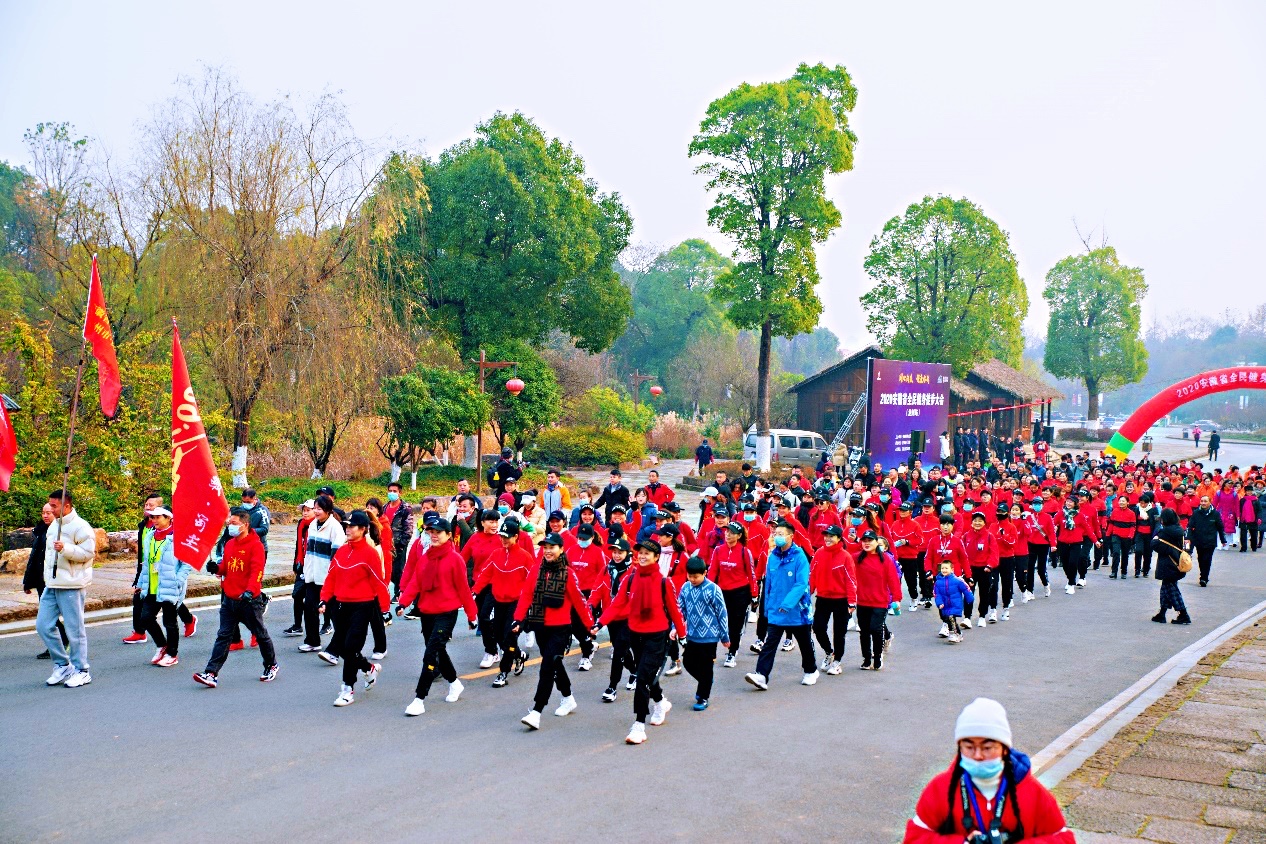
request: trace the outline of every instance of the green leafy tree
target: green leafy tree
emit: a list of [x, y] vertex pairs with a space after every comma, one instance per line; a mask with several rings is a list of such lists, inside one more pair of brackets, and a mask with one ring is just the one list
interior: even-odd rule
[[445, 335], [467, 356], [484, 344], [514, 338], [540, 345], [556, 327], [573, 337], [581, 349], [597, 352], [608, 348], [623, 331], [630, 311], [630, 296], [614, 269], [616, 258], [627, 247], [632, 222], [618, 195], [600, 193], [592, 180], [586, 178], [583, 161], [568, 144], [547, 137], [533, 121], [521, 114], [499, 114], [477, 127], [476, 137], [447, 149], [425, 171], [432, 207], [423, 232], [425, 257], [418, 292], [423, 317], [431, 329]]
[[892, 218], [872, 241], [863, 266], [876, 285], [860, 298], [867, 315], [867, 327], [891, 357], [916, 361], [949, 363], [960, 377], [978, 363], [994, 357], [1018, 367], [1023, 349], [1022, 323], [1028, 310], [1028, 296], [1006, 233], [970, 200], [938, 196], [910, 205], [902, 216]]
[[489, 421], [492, 407], [490, 398], [479, 391], [477, 383], [470, 374], [418, 364], [410, 373], [383, 379], [382, 412], [385, 420], [384, 433], [379, 442], [380, 449], [393, 463], [392, 477], [398, 477], [397, 466], [408, 464], [411, 469], [415, 489], [417, 471], [425, 452], [438, 457], [455, 436], [473, 434]]
[[488, 345], [485, 349], [490, 360], [517, 362], [517, 375], [524, 383], [524, 389], [516, 396], [511, 395], [504, 385], [510, 376], [502, 369], [500, 377], [493, 377], [486, 380], [485, 388], [492, 403], [491, 425], [500, 447], [511, 447], [518, 453], [543, 429], [557, 422], [562, 413], [563, 394], [553, 370], [531, 346], [521, 341], [513, 340]]
[[1085, 254], [1068, 257], [1060, 261], [1048, 272], [1043, 295], [1050, 308], [1044, 363], [1045, 368], [1056, 377], [1078, 379], [1085, 384], [1088, 396], [1087, 419], [1098, 419], [1100, 394], [1140, 380], [1148, 373], [1148, 354], [1140, 335], [1140, 302], [1148, 291], [1142, 269], [1121, 265], [1114, 247], [1104, 245]]
[[843, 359], [839, 339], [830, 329], [824, 326], [819, 326], [814, 331], [789, 338], [777, 338], [775, 342], [775, 353], [782, 367], [785, 371], [807, 377]]
[[795, 336], [815, 327], [823, 306], [814, 289], [819, 279], [814, 244], [825, 240], [841, 223], [841, 212], [825, 195], [825, 175], [852, 170], [856, 139], [847, 119], [856, 104], [857, 92], [845, 67], [802, 64], [788, 81], [752, 85], [744, 83], [711, 103], [688, 153], [706, 159], [696, 170], [710, 177], [707, 186], [716, 199], [708, 214], [709, 223], [736, 241], [735, 267], [716, 280], [712, 294], [727, 306], [727, 317], [739, 328], [759, 329], [757, 424], [764, 433], [770, 426], [770, 378], [773, 336]]
[[655, 412], [648, 404], [637, 403], [608, 387], [594, 387], [587, 391], [577, 402], [571, 417], [574, 424], [599, 430], [621, 429], [643, 434], [649, 432], [654, 424]]

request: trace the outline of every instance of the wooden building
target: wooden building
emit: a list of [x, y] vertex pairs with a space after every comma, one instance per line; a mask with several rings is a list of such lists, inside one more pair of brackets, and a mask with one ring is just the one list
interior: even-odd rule
[[[952, 378], [950, 385], [950, 427], [986, 428], [999, 437], [1018, 434], [1027, 440], [1031, 433], [1031, 421], [1037, 414], [1049, 418], [1050, 402], [1064, 398], [1061, 393], [1043, 382], [1025, 375], [996, 359], [977, 365], [964, 379]], [[866, 392], [868, 359], [885, 357], [878, 345], [871, 345], [791, 387], [789, 391], [796, 394], [798, 428], [819, 432], [828, 442], [833, 439], [861, 394]], [[865, 417], [864, 412], [858, 418], [845, 441], [848, 446], [863, 445]], [[1017, 408], [1013, 406], [1035, 403], [1041, 406]], [[940, 434], [929, 431], [929, 438]]]

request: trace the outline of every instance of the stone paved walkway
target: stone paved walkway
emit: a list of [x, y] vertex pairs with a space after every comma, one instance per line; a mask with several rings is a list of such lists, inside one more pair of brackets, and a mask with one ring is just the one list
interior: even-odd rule
[[1266, 620], [1261, 620], [1205, 657], [1186, 677], [1056, 788], [1055, 792], [1082, 844], [1117, 844], [1142, 840], [1178, 844], [1266, 844]]

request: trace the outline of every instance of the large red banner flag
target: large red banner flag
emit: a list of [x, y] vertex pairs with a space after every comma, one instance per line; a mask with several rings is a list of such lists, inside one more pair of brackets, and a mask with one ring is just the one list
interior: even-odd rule
[[11, 477], [16, 468], [17, 443], [15, 433], [2, 399], [0, 399], [0, 491], [9, 491]]
[[212, 552], [228, 516], [229, 508], [214, 462], [191, 384], [177, 328], [173, 319], [172, 382], [172, 508], [175, 515], [173, 545], [176, 558], [201, 570]]
[[97, 362], [101, 411], [109, 419], [116, 414], [121, 388], [121, 382], [112, 333], [100, 278], [97, 257], [94, 253], [92, 260], [88, 303], [83, 336], [92, 347], [92, 353]]

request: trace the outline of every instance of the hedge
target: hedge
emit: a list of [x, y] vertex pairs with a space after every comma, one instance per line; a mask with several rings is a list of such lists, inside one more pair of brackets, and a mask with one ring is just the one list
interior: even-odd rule
[[554, 465], [566, 467], [615, 466], [640, 460], [646, 453], [645, 436], [622, 430], [601, 430], [589, 427], [573, 426], [546, 429], [539, 434], [534, 444], [525, 455], [532, 463], [539, 465]]

